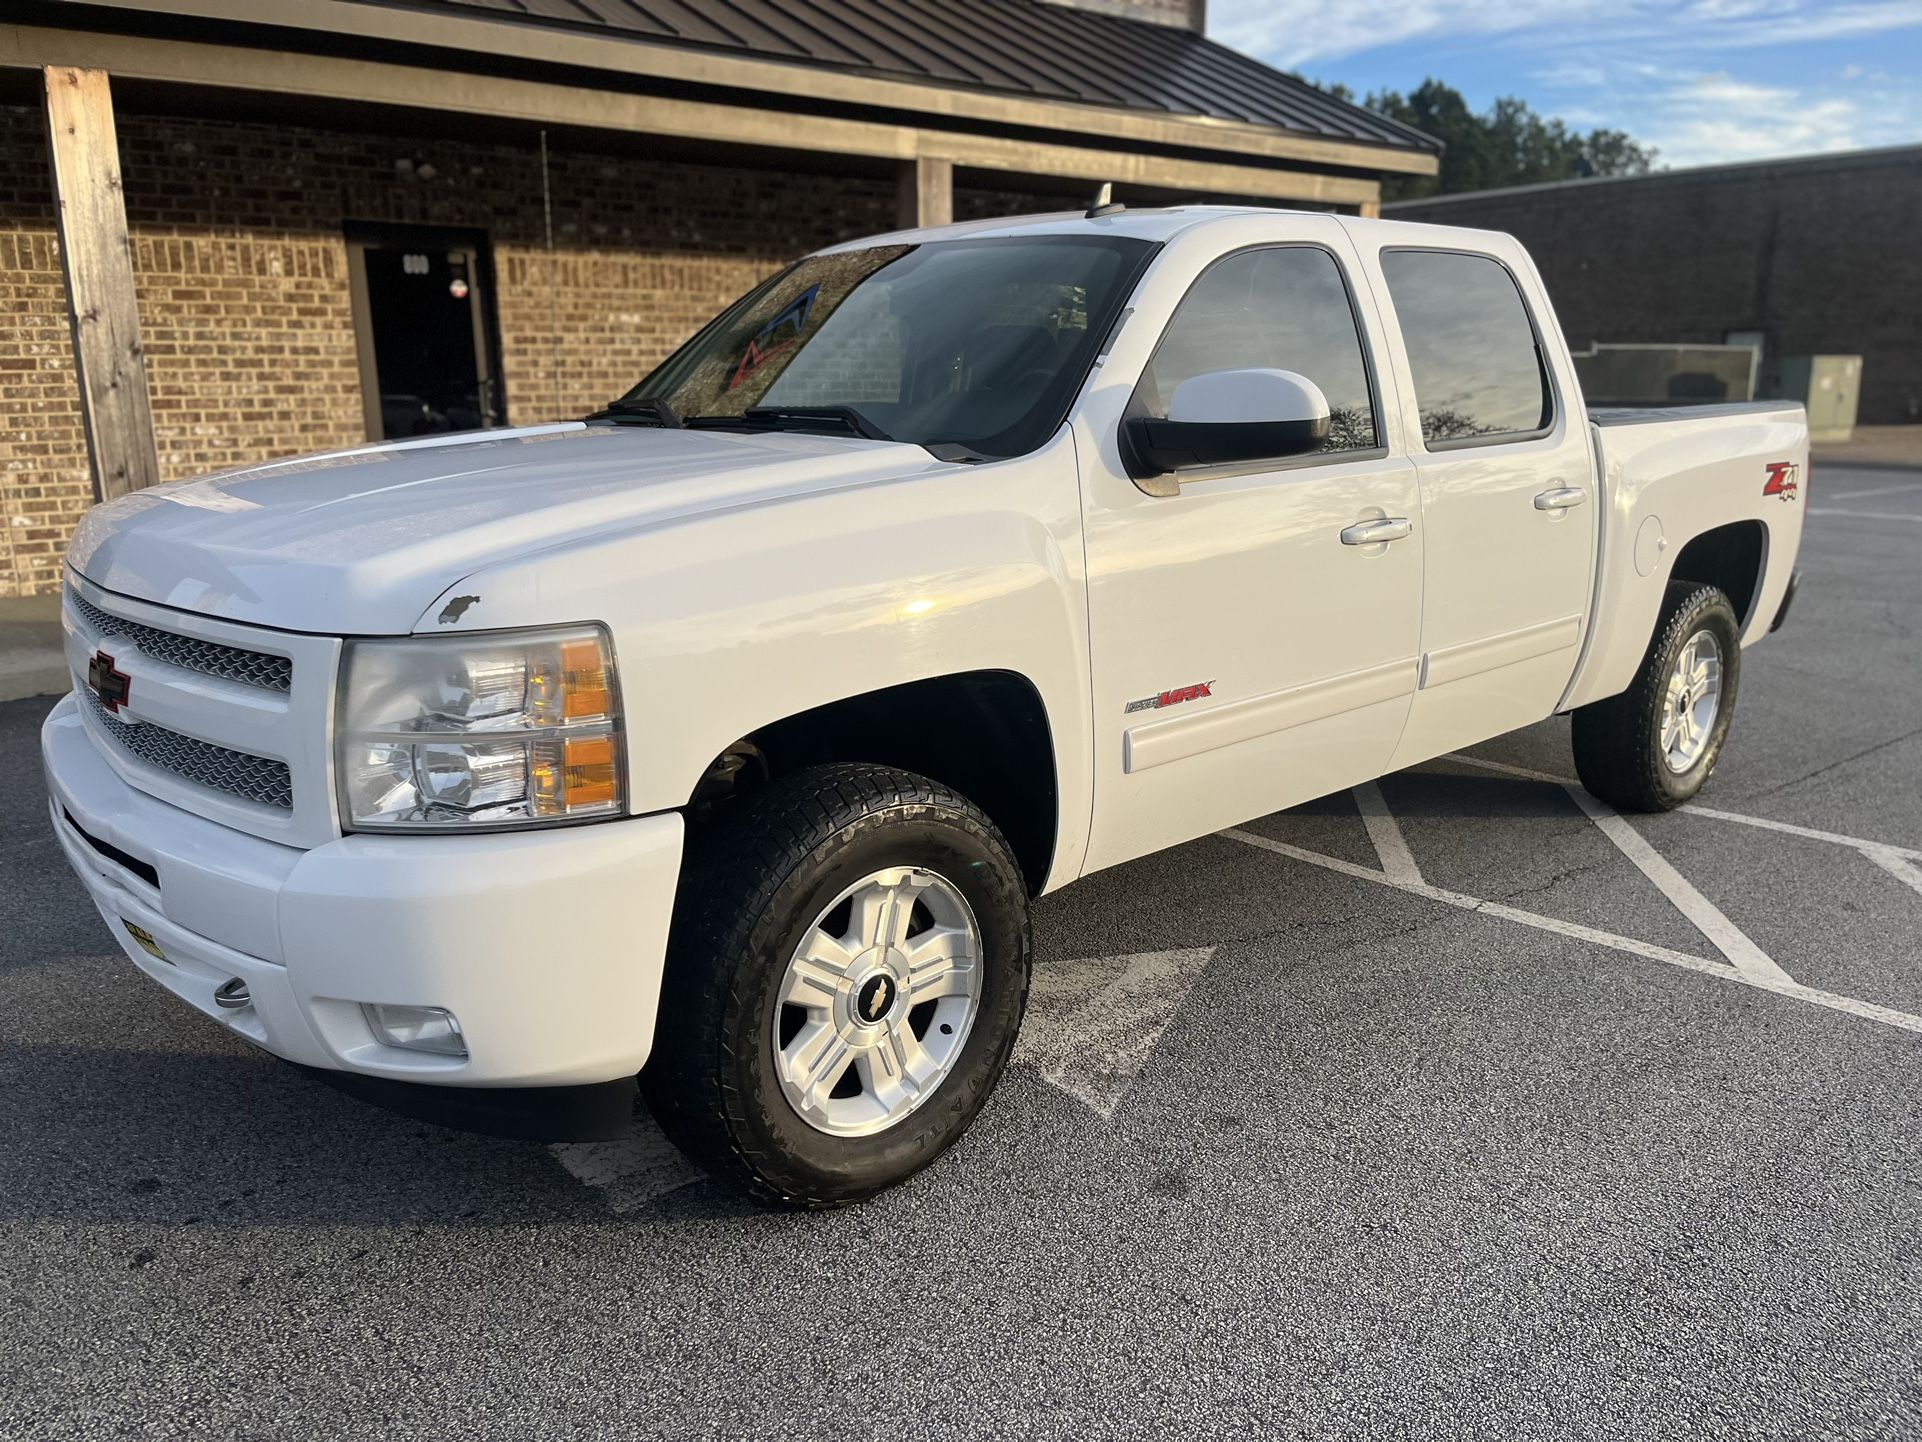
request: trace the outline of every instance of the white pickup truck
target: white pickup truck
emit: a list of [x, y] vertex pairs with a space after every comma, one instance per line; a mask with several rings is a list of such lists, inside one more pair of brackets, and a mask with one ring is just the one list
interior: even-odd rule
[[1007, 1063], [1030, 985], [1030, 899], [1088, 874], [1568, 711], [1583, 783], [1619, 808], [1667, 809], [1703, 785], [1726, 738], [1744, 649], [1778, 625], [1792, 595], [1808, 440], [1800, 408], [1782, 403], [1590, 414], [1535, 267], [1503, 234], [1247, 208], [1099, 209], [860, 240], [803, 259], [728, 308], [626, 397], [587, 421], [370, 446], [156, 488], [95, 509], [71, 544], [64, 621], [75, 688], [44, 725], [54, 832], [131, 962], [189, 1004], [265, 1049], [391, 1107], [505, 1135], [588, 1139], [620, 1130], [640, 1089], [667, 1130], [696, 1160], [774, 1200], [821, 1206], [866, 1196], [930, 1163], [967, 1127]]

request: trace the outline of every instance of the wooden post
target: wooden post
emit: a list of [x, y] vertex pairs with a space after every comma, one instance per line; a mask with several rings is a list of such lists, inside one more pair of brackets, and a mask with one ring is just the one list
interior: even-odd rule
[[157, 483], [160, 475], [139, 326], [138, 310], [108, 76], [104, 70], [49, 67], [44, 71], [46, 109], [60, 244], [84, 425], [98, 499], [105, 500]]
[[905, 230], [950, 224], [953, 218], [952, 162], [946, 159], [919, 157], [903, 163], [899, 183], [899, 226]]
[[1366, 200], [1359, 203], [1357, 213], [1361, 218], [1380, 218], [1380, 200]]

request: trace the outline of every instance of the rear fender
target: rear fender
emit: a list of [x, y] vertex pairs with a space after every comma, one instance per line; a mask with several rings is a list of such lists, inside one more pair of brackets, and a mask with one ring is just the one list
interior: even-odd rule
[[[1808, 446], [1805, 416], [1800, 405], [1778, 407], [1698, 408], [1641, 414], [1595, 425], [1605, 496], [1600, 553], [1589, 638], [1560, 708], [1565, 711], [1625, 691], [1643, 659], [1678, 559], [1688, 552], [1699, 559], [1721, 548], [1709, 543], [1688, 551], [1696, 539], [1743, 521], [1761, 527], [1760, 566], [1742, 615], [1744, 647], [1766, 635], [1788, 587], [1801, 535], [1807, 486]], [[1712, 564], [1702, 578], [1722, 580]]]

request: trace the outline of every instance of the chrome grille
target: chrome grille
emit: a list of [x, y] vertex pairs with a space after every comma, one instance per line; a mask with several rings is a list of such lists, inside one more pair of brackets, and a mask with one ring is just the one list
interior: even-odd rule
[[102, 638], [117, 637], [128, 639], [146, 656], [158, 662], [276, 692], [290, 691], [292, 674], [291, 659], [181, 635], [110, 614], [69, 589], [67, 602], [87, 626]]
[[293, 804], [291, 773], [285, 763], [201, 741], [147, 722], [129, 724], [112, 715], [91, 689], [82, 686], [77, 693], [85, 699], [102, 731], [135, 759], [199, 785], [269, 807], [290, 811]]

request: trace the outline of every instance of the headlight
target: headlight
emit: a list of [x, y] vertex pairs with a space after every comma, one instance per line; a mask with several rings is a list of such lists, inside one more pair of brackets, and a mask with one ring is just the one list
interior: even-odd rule
[[603, 629], [585, 626], [557, 630], [441, 638], [352, 641], [347, 644], [337, 738], [337, 774], [344, 826], [359, 830], [421, 830], [464, 825], [497, 826], [590, 818], [619, 813], [625, 800], [615, 664]]

